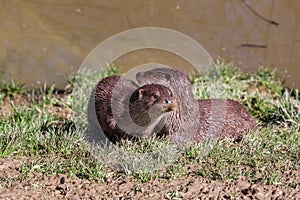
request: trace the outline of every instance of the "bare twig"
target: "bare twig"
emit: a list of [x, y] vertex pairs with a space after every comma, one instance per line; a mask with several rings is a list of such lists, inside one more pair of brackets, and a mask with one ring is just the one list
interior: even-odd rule
[[255, 11], [246, 0], [242, 0], [243, 2], [250, 11], [253, 12], [253, 13], [264, 21], [273, 25], [279, 26], [278, 25], [280, 24], [278, 22], [271, 20], [268, 19], [264, 17]]
[[267, 48], [267, 45], [257, 44], [250, 44], [244, 43], [240, 45], [243, 47], [249, 47], [262, 48]]

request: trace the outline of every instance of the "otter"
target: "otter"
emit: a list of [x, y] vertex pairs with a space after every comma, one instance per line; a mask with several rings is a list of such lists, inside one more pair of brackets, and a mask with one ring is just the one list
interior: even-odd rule
[[159, 123], [165, 114], [176, 110], [177, 106], [177, 101], [170, 89], [162, 85], [156, 84], [147, 84], [139, 87], [124, 77], [113, 75], [99, 81], [91, 95], [88, 107], [88, 120], [91, 125], [98, 128], [98, 132], [102, 130], [109, 140], [114, 143], [123, 139], [131, 139], [136, 136], [141, 137], [146, 137], [156, 132], [159, 132], [162, 125]]
[[169, 135], [171, 140], [177, 143], [188, 142], [192, 142], [196, 143], [204, 139], [211, 138], [225, 138], [223, 137], [235, 138], [246, 133], [249, 130], [253, 128], [256, 124], [255, 120], [246, 110], [241, 104], [236, 101], [228, 99], [227, 100], [219, 99], [204, 99], [196, 100], [193, 95], [191, 83], [187, 75], [181, 70], [165, 66], [142, 72], [138, 72], [136, 75], [137, 82], [142, 85], [145, 84], [156, 83], [164, 85], [171, 89], [178, 100], [178, 108], [176, 112], [168, 115], [164, 122], [166, 126], [161, 130], [166, 131], [163, 134]]
[[137, 72], [136, 77], [137, 82], [141, 85], [146, 84], [150, 84], [154, 82], [159, 84], [164, 85], [172, 90], [177, 100], [178, 98], [178, 109], [171, 113], [167, 114], [164, 120], [164, 126], [159, 135], [165, 135], [170, 137], [171, 141], [177, 143], [188, 143], [194, 140], [194, 133], [197, 128], [199, 123], [197, 119], [199, 118], [199, 105], [197, 101], [194, 101], [194, 97], [192, 91], [192, 87], [189, 80], [188, 76], [183, 72], [174, 68], [159, 67], [154, 69], [143, 72]]

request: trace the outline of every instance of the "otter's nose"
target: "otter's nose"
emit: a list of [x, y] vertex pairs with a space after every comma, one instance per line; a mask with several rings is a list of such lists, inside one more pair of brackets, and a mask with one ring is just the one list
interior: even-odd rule
[[175, 103], [174, 102], [174, 100], [170, 99], [166, 99], [165, 102], [167, 104]]

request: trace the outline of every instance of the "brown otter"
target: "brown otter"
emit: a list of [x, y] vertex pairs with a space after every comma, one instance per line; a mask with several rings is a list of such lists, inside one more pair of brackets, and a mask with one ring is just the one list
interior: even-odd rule
[[100, 124], [102, 130], [109, 139], [113, 142], [119, 141], [122, 138], [131, 138], [135, 136], [145, 137], [159, 131], [159, 122], [165, 113], [172, 111], [177, 108], [177, 102], [172, 93], [171, 90], [164, 86], [156, 84], [147, 84], [139, 88], [130, 81], [123, 77], [114, 75], [103, 79], [96, 86], [90, 99], [88, 109], [88, 122], [95, 127], [101, 128], [96, 124]]
[[175, 96], [177, 95], [178, 103], [178, 109], [174, 112], [169, 114], [165, 121], [164, 134], [170, 135], [171, 140], [181, 143], [183, 141], [190, 142], [188, 141], [198, 142], [205, 138], [216, 138], [228, 137], [235, 138], [255, 126], [255, 121], [242, 105], [236, 101], [232, 100], [213, 99], [201, 100], [196, 100], [193, 95], [190, 81], [185, 73], [177, 69], [169, 67], [160, 67], [144, 72], [140, 72], [136, 74], [136, 78], [139, 84], [149, 84], [153, 82], [165, 85], [173, 91]]
[[198, 126], [199, 122], [195, 119], [199, 118], [199, 108], [198, 102], [194, 100], [192, 89], [190, 82], [186, 74], [183, 72], [174, 68], [159, 67], [145, 72], [140, 72], [136, 74], [136, 78], [138, 83], [142, 85], [145, 84], [156, 83], [164, 85], [172, 90], [177, 100], [178, 98], [178, 109], [171, 113], [168, 113], [164, 119], [164, 127], [158, 135], [170, 135], [172, 141], [177, 143], [191, 142], [194, 138], [194, 133]]

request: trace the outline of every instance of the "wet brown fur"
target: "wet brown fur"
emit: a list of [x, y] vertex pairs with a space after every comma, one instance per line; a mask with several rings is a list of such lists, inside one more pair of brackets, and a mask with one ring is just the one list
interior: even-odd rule
[[193, 141], [194, 142], [198, 142], [206, 138], [221, 138], [225, 137], [236, 138], [240, 135], [244, 134], [256, 125], [255, 120], [246, 110], [241, 104], [233, 100], [212, 99], [202, 100], [198, 100], [194, 99], [190, 82], [186, 74], [180, 70], [174, 68], [164, 67], [160, 67], [144, 72], [137, 73], [136, 78], [139, 84], [149, 84], [153, 82], [160, 84], [165, 85], [171, 89], [178, 100], [178, 109], [174, 112], [170, 113], [165, 120], [165, 126], [162, 130], [161, 135], [169, 135], [172, 140], [177, 143]]
[[148, 84], [138, 88], [135, 84], [123, 77], [114, 75], [103, 79], [96, 86], [90, 99], [88, 109], [88, 117], [89, 123], [96, 127], [98, 132], [103, 131], [109, 140], [113, 142], [119, 141], [121, 139], [127, 139], [136, 136], [145, 137], [159, 131], [159, 127], [158, 125], [160, 120], [165, 113], [172, 111], [177, 108], [177, 104], [176, 100], [172, 95], [171, 90], [164, 86], [156, 84]]

